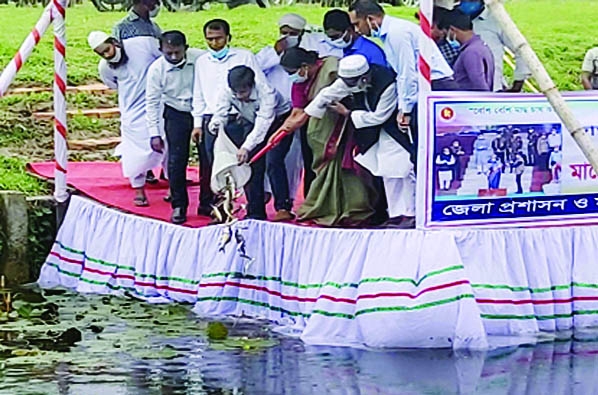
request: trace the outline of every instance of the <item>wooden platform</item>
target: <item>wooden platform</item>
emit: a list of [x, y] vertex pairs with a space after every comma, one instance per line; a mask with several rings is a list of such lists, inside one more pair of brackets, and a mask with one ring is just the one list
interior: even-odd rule
[[[115, 92], [104, 84], [99, 83], [93, 84], [78, 86], [71, 86], [67, 87], [67, 92], [104, 92], [108, 93], [110, 92]], [[5, 95], [29, 94], [33, 93], [50, 92], [54, 91], [52, 86], [47, 86], [45, 87], [18, 88], [9, 90]]]
[[[100, 109], [73, 110], [67, 110], [67, 116], [72, 117], [78, 115], [80, 115], [92, 118], [102, 118], [100, 119], [116, 118], [120, 116], [120, 112], [118, 108], [104, 108]], [[39, 120], [52, 120], [54, 117], [54, 112], [36, 112], [32, 114], [34, 119]]]

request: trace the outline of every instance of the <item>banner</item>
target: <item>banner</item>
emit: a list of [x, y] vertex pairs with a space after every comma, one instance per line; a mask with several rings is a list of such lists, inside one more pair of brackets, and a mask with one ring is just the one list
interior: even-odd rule
[[[442, 95], [432, 95], [427, 98], [426, 111], [420, 119], [424, 122], [418, 161], [418, 198], [417, 217], [418, 227], [427, 229], [447, 227], [474, 226], [498, 227], [563, 225], [587, 222], [598, 223], [598, 177], [591, 166], [544, 96], [540, 95], [480, 94], [468, 92], [451, 93], [443, 92]], [[580, 92], [565, 95], [567, 102], [596, 145], [598, 145], [598, 93]]]

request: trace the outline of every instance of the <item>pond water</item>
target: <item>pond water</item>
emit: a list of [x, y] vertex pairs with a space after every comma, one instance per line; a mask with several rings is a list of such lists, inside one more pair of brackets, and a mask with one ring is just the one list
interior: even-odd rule
[[[531, 344], [503, 347], [487, 352], [454, 352], [450, 350], [401, 350], [385, 352], [333, 347], [308, 346], [298, 340], [277, 336], [265, 322], [243, 319], [220, 322], [203, 322], [190, 312], [190, 306], [174, 305], [155, 306], [131, 299], [102, 296], [84, 296], [63, 291], [15, 290], [8, 301], [5, 289], [0, 314], [0, 394], [266, 394], [591, 394], [598, 393], [598, 331], [586, 331], [532, 339]], [[6, 313], [7, 301], [11, 303], [10, 312]]]

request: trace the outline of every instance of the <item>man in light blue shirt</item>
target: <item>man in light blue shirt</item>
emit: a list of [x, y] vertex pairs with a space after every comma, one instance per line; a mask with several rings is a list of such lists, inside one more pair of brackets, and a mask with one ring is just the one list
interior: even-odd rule
[[[383, 43], [383, 48], [390, 66], [397, 73], [398, 111], [397, 121], [401, 124], [410, 127], [414, 143], [417, 148], [417, 122], [418, 76], [419, 40], [422, 33], [419, 26], [411, 22], [386, 15], [382, 7], [373, 0], [357, 0], [349, 7], [349, 13], [352, 23], [362, 35], [380, 38]], [[433, 90], [457, 90], [453, 77], [453, 71], [435, 45], [431, 45], [430, 71]]]

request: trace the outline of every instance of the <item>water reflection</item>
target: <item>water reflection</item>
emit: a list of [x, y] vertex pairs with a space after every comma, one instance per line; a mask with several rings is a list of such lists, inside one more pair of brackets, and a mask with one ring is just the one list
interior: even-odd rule
[[[170, 315], [167, 320], [157, 319], [165, 307], [149, 307], [134, 302], [124, 315], [125, 301], [102, 300], [100, 305], [86, 299], [87, 306], [79, 296], [69, 296], [68, 301], [75, 301], [76, 306], [60, 306], [60, 321], [65, 329], [79, 318], [84, 338], [67, 352], [58, 352], [36, 356], [15, 358], [5, 351], [10, 344], [24, 347], [29, 340], [26, 327], [23, 332], [5, 331], [1, 326], [0, 350], [4, 359], [0, 359], [0, 394], [136, 394], [353, 394], [595, 394], [598, 388], [598, 330], [563, 334], [564, 338], [531, 345], [502, 347], [491, 352], [455, 352], [448, 350], [408, 350], [381, 352], [345, 348], [308, 346], [297, 340], [277, 337], [264, 329], [263, 323], [248, 322], [229, 324], [231, 337], [254, 337], [274, 336], [280, 344], [266, 349], [218, 349], [206, 339], [202, 324], [191, 315]], [[99, 333], [88, 330], [89, 326], [80, 316], [84, 313], [92, 316], [93, 310], [107, 317], [105, 329]], [[175, 330], [174, 322], [184, 322], [185, 326]]]

